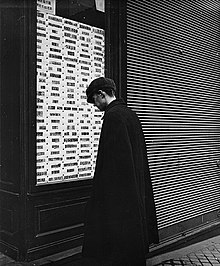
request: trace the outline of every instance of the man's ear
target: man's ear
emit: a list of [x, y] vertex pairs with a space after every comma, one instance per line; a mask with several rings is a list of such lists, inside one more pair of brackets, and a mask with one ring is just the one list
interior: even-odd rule
[[98, 93], [103, 99], [105, 96], [105, 92], [101, 90], [99, 90]]

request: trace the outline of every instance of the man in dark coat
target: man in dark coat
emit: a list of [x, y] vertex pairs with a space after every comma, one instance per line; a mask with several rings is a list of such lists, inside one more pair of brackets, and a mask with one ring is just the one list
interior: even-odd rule
[[104, 114], [94, 177], [92, 194], [86, 208], [85, 233], [83, 248], [83, 256], [86, 258], [93, 258], [100, 265], [137, 266], [146, 265], [145, 259], [150, 243], [158, 243], [158, 234], [155, 208], [147, 158], [146, 146], [140, 122], [136, 114], [131, 109], [127, 107], [122, 99], [117, 100], [115, 96], [116, 88], [115, 84], [113, 80], [101, 77], [92, 81], [86, 91], [88, 102], [93, 104], [101, 110], [105, 112]]

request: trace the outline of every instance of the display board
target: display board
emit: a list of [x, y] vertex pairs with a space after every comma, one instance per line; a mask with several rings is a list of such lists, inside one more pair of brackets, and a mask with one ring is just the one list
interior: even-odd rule
[[37, 0], [37, 10], [41, 12], [45, 12], [47, 13], [54, 14], [55, 16], [56, 8], [56, 0]]
[[37, 17], [37, 185], [78, 180], [92, 178], [93, 176], [100, 133], [101, 129], [101, 119], [103, 114], [97, 109], [87, 102], [85, 91], [91, 80], [100, 76], [104, 76], [104, 30], [54, 15], [42, 12], [38, 12]]

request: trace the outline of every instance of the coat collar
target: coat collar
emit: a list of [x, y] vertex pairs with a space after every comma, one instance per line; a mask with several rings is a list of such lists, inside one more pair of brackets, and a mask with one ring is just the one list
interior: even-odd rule
[[122, 105], [126, 105], [123, 99], [119, 98], [121, 99], [117, 99], [113, 101], [107, 106], [104, 114], [102, 118], [103, 119], [104, 119], [107, 112], [115, 106]]

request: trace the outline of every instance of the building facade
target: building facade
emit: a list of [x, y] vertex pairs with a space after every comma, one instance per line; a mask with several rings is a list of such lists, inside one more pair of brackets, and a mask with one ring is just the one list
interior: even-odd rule
[[1, 36], [0, 50], [1, 108], [1, 135], [0, 200], [1, 228], [0, 247], [3, 252], [18, 260], [32, 260], [74, 248], [79, 252], [83, 237], [84, 210], [92, 185], [92, 176], [100, 127], [100, 114], [88, 108], [84, 96], [85, 88], [92, 78], [103, 75], [113, 78], [117, 84], [119, 97], [123, 97], [129, 106], [136, 111], [141, 121], [145, 135], [157, 214], [161, 243], [182, 235], [186, 235], [196, 229], [219, 222], [220, 196], [220, 104], [219, 71], [220, 56], [219, 45], [220, 22], [219, 18], [220, 6], [218, 0], [168, 1], [115, 1], [111, 0], [101, 1], [9, 1], [3, 0], [0, 5], [1, 18], [0, 22]]

